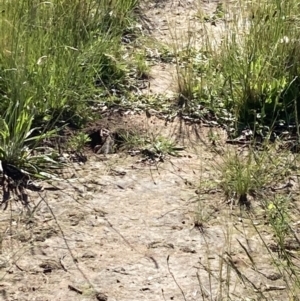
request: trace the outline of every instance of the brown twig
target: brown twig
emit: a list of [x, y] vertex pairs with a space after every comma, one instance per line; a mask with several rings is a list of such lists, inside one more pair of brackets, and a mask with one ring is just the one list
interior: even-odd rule
[[185, 301], [187, 301], [184, 293], [182, 289], [179, 285], [175, 278], [175, 277], [171, 271], [170, 272], [169, 261], [170, 255], [168, 255], [167, 258], [167, 264], [168, 270], [174, 281], [177, 286], [181, 292], [182, 295]]

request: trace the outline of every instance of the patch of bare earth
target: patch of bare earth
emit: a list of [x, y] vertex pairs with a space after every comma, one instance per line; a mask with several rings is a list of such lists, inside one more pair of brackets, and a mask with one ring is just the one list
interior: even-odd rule
[[[186, 47], [193, 47], [197, 48], [204, 47], [205, 43], [205, 37], [208, 31], [211, 39], [219, 42], [224, 30], [224, 25], [222, 21], [208, 22], [205, 26], [199, 21], [201, 17], [205, 16], [212, 17], [216, 9], [219, 0], [208, 1], [190, 0], [186, 1], [174, 0], [167, 0], [163, 1], [146, 1], [142, 5], [144, 15], [148, 21], [147, 24], [153, 40], [153, 45], [163, 45], [170, 49], [172, 53], [180, 51]], [[164, 62], [158, 62], [151, 67], [150, 78], [150, 92], [154, 94], [159, 94], [163, 93], [169, 96], [176, 94], [178, 86], [178, 76], [176, 67], [174, 63]], [[148, 88], [145, 92], [149, 92]]]
[[[170, 157], [154, 165], [150, 165], [126, 153], [102, 155], [93, 154], [85, 164], [72, 163], [60, 178], [44, 184], [46, 189], [40, 193], [31, 193], [31, 201], [34, 212], [28, 213], [15, 203], [0, 215], [0, 300], [41, 300], [117, 300], [121, 301], [160, 300], [222, 300], [261, 300], [262, 295], [280, 300], [286, 300], [283, 281], [273, 268], [268, 254], [246, 213], [227, 204], [222, 193], [217, 188], [216, 182], [218, 175], [214, 167], [223, 158], [216, 152], [212, 152], [212, 145], [208, 137], [212, 131], [220, 137], [221, 145], [225, 135], [222, 130], [184, 124], [179, 119], [169, 124], [155, 117], [147, 118], [146, 114], [111, 117], [102, 121], [94, 127], [104, 127], [114, 131], [118, 128], [138, 129], [140, 134], [162, 135], [187, 148], [177, 157]], [[169, 16], [184, 26], [185, 20], [195, 8], [193, 1], [150, 1], [148, 15], [156, 26], [156, 33], [161, 39], [165, 37], [162, 26], [167, 26], [164, 18]], [[259, 220], [255, 226], [263, 231], [264, 223]], [[255, 271], [245, 249], [257, 265]], [[265, 240], [271, 241], [267, 234]]]
[[[249, 283], [239, 279], [233, 269], [226, 266], [229, 261], [246, 275], [260, 291], [269, 282], [275, 287], [282, 287], [281, 280], [264, 256], [262, 244], [248, 222], [235, 207], [231, 209], [224, 201], [223, 195], [215, 189], [199, 195], [199, 184], [213, 182], [216, 175], [213, 164], [221, 158], [212, 152], [207, 136], [210, 129], [202, 128], [196, 125], [184, 125], [178, 120], [167, 126], [160, 120], [142, 115], [126, 116], [123, 121], [118, 117], [119, 125], [145, 126], [145, 131], [170, 137], [177, 137], [177, 141], [188, 147], [179, 157], [172, 157], [156, 165], [141, 164], [138, 157], [132, 157], [124, 153], [107, 155], [94, 155], [83, 165], [74, 162], [64, 174], [65, 180], [53, 180], [52, 185], [44, 185], [57, 191], [46, 190], [40, 194], [31, 195], [32, 203], [37, 206], [33, 214], [27, 214], [13, 202], [11, 209], [1, 213], [0, 298], [4, 300], [107, 300], [185, 300], [202, 300], [202, 295], [216, 297], [227, 289], [227, 280], [230, 284], [228, 288], [233, 300], [241, 300], [241, 296], [255, 295]], [[237, 240], [243, 244], [259, 267], [261, 274], [251, 270], [249, 260]], [[222, 131], [215, 129], [222, 137]]]

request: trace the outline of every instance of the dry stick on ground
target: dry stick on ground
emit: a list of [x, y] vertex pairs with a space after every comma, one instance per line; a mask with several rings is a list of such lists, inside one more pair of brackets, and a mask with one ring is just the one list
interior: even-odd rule
[[[209, 283], [209, 289], [205, 288], [202, 284], [200, 276], [198, 270], [197, 272], [197, 276], [201, 291], [202, 297], [202, 298], [205, 297], [207, 298], [210, 297], [210, 300], [214, 300], [212, 298], [212, 278], [213, 278], [218, 281], [220, 281], [220, 279], [218, 279], [216, 275], [215, 276], [209, 266], [204, 265], [201, 261], [201, 260], [198, 262], [203, 269], [207, 274], [209, 279], [208, 281]], [[204, 288], [205, 290], [207, 292], [204, 292]], [[199, 271], [199, 268], [198, 269]]]
[[203, 285], [199, 274], [197, 270], [197, 273], [196, 274], [200, 289], [202, 298], [204, 300], [209, 297], [209, 294], [206, 292], [204, 292], [204, 288], [206, 290]]
[[266, 296], [264, 295], [262, 290], [261, 288], [256, 286], [245, 274], [242, 274], [242, 273], [235, 264], [231, 256], [228, 252], [225, 252], [225, 255], [228, 257], [226, 258], [222, 256], [221, 255], [221, 259], [223, 259], [225, 263], [231, 267], [235, 272], [239, 278], [243, 283], [246, 287], [246, 283], [250, 284], [253, 287], [254, 291], [260, 295], [260, 297], [267, 300]]
[[187, 301], [184, 293], [182, 289], [179, 285], [175, 278], [175, 277], [171, 271], [170, 272], [169, 261], [170, 255], [168, 255], [167, 260], [167, 264], [168, 270], [174, 281], [177, 286], [181, 292], [182, 295], [185, 301]]

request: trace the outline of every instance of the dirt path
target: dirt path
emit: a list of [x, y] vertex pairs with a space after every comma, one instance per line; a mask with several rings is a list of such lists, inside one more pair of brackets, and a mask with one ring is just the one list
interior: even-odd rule
[[[144, 14], [146, 18], [150, 35], [153, 40], [153, 45], [164, 46], [168, 48], [173, 52], [179, 52], [187, 47], [194, 48], [199, 48], [204, 46], [205, 42], [205, 36], [204, 32], [209, 32], [209, 34], [217, 43], [220, 39], [224, 26], [223, 22], [219, 21], [207, 23], [205, 29], [199, 19], [205, 16], [212, 17], [220, 0], [205, 1], [191, 0], [186, 1], [178, 0], [166, 0], [162, 1], [147, 1], [142, 4]], [[177, 71], [174, 63], [162, 62], [151, 67], [150, 92], [154, 94], [163, 94], [171, 97], [177, 90]]]
[[[171, 157], [158, 165], [152, 166], [137, 162], [138, 158], [124, 154], [102, 155], [92, 155], [85, 165], [75, 163], [69, 169], [66, 179], [52, 182], [60, 189], [31, 196], [36, 205], [41, 201], [32, 218], [15, 206], [1, 215], [0, 282], [0, 300], [52, 300], [107, 300], [111, 301], [172, 300], [222, 300], [229, 300], [226, 290], [230, 291], [231, 300], [260, 300], [253, 293], [253, 288], [248, 282], [238, 278], [233, 268], [226, 264], [226, 260], [242, 271], [258, 288], [270, 282], [276, 287], [282, 284], [262, 252], [262, 243], [240, 211], [225, 204], [223, 194], [215, 189], [217, 174], [213, 166], [220, 158], [209, 148], [208, 129], [183, 125], [178, 122], [165, 126], [163, 122], [154, 118], [149, 121], [143, 117], [128, 116], [144, 125], [144, 130], [176, 139], [179, 144], [188, 146], [181, 157]], [[195, 12], [195, 3], [191, 0], [180, 6], [184, 1], [153, 1], [147, 15], [155, 26], [154, 37], [164, 39], [163, 27], [167, 16], [182, 27], [188, 16]], [[250, 268], [249, 260], [237, 240], [250, 252], [252, 257], [260, 266], [259, 274]], [[201, 185], [214, 186], [210, 193], [198, 195], [197, 191]], [[159, 70], [153, 79], [158, 86], [162, 75]], [[213, 9], [215, 2], [203, 4], [209, 10]], [[279, 300], [285, 299], [279, 291]], [[96, 295], [94, 289], [104, 294]]]
[[[0, 300], [106, 300], [102, 295], [95, 296], [94, 289], [102, 293], [110, 300], [204, 300], [218, 297], [221, 287], [226, 290], [226, 278], [230, 283], [231, 294], [236, 293], [237, 297], [230, 300], [241, 300], [241, 296], [252, 294], [248, 286], [238, 279], [232, 269], [228, 270], [220, 255], [226, 257], [226, 251], [230, 255], [230, 259], [241, 269], [259, 286], [262, 279], [275, 273], [265, 262], [262, 268], [265, 277], [259, 276], [248, 268], [249, 260], [238, 244], [236, 239], [247, 246], [257, 263], [262, 262], [261, 244], [237, 209], [230, 210], [221, 193], [217, 192], [201, 195], [196, 193], [199, 185], [213, 180], [216, 174], [212, 163], [219, 159], [207, 147], [207, 132], [203, 128], [199, 135], [204, 138], [202, 142], [191, 134], [188, 140], [191, 147], [178, 158], [172, 157], [157, 166], [150, 166], [137, 162], [138, 158], [123, 154], [93, 155], [85, 165], [74, 164], [66, 175], [67, 180], [54, 181], [54, 185], [61, 189], [56, 191], [46, 191], [40, 196], [32, 196], [36, 203], [42, 198], [42, 202], [38, 207], [33, 218], [28, 217], [15, 206], [2, 217], [1, 224], [3, 239], [0, 258], [1, 269]], [[174, 123], [164, 130], [172, 135], [180, 129], [180, 123]], [[162, 127], [162, 121], [153, 122], [152, 132]], [[184, 126], [185, 130], [193, 133], [192, 127]], [[204, 298], [201, 292], [199, 278], [202, 282]], [[7, 224], [11, 218], [11, 225]]]
[[[11, 274], [16, 281], [13, 285], [15, 292], [10, 292], [8, 300], [47, 300], [73, 300], [84, 300], [83, 296], [89, 300], [88, 284], [72, 261], [72, 257], [66, 247], [67, 242], [79, 266], [90, 282], [97, 288], [109, 296], [109, 300], [162, 300], [162, 289], [167, 299], [180, 297], [180, 292], [167, 269], [167, 257], [170, 256], [170, 267], [189, 299], [197, 297], [197, 280], [195, 276], [201, 250], [204, 239], [199, 229], [195, 228], [194, 219], [195, 202], [197, 198], [194, 187], [186, 183], [197, 183], [199, 163], [192, 155], [164, 163], [159, 168], [144, 166], [135, 163], [136, 158], [122, 158], [118, 155], [110, 155], [105, 162], [101, 156], [91, 158], [84, 167], [75, 168], [75, 177], [67, 183], [56, 183], [63, 191], [47, 193], [45, 199], [52, 209], [64, 235], [64, 239], [46, 204], [41, 204], [35, 215], [35, 224], [27, 229], [14, 229], [19, 238], [22, 254], [16, 265], [10, 267], [10, 273], [5, 277], [11, 280]], [[206, 234], [208, 243], [221, 235], [217, 229], [209, 229]], [[50, 263], [49, 271], [42, 265], [49, 260], [55, 263], [53, 270]], [[82, 291], [82, 295], [68, 289], [69, 284]]]

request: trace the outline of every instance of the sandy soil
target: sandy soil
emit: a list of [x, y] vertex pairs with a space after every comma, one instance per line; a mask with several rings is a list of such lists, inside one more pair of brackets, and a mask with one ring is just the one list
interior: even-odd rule
[[[171, 138], [187, 148], [177, 157], [170, 157], [155, 165], [140, 162], [138, 156], [132, 157], [125, 153], [102, 155], [91, 154], [85, 164], [71, 163], [60, 179], [44, 185], [52, 190], [31, 194], [31, 202], [37, 206], [34, 212], [29, 214], [15, 204], [1, 214], [0, 227], [0, 300], [38, 300], [42, 301], [93, 300], [127, 301], [156, 300], [261, 300], [270, 295], [275, 300], [287, 300], [283, 288], [283, 281], [272, 266], [270, 259], [247, 214], [235, 206], [228, 206], [221, 191], [217, 189], [216, 181], [218, 176], [215, 165], [223, 159], [213, 151], [208, 136], [209, 128], [181, 124], [178, 120], [168, 125], [155, 117], [149, 118], [143, 115], [129, 116], [117, 121], [118, 126], [138, 127], [144, 132]], [[175, 22], [181, 30], [181, 37], [187, 32], [187, 19], [192, 17], [201, 3], [190, 1], [167, 1], [149, 1], [146, 14], [153, 27], [152, 36], [168, 41], [170, 33], [166, 22]], [[155, 93], [174, 92], [169, 66], [162, 72], [159, 65], [154, 68], [151, 86]], [[204, 2], [202, 7], [208, 11], [215, 9], [216, 1]], [[254, 271], [244, 248], [248, 251], [258, 267]], [[258, 219], [256, 226], [264, 232], [264, 222]], [[219, 129], [212, 129], [221, 136], [221, 143], [225, 134]], [[272, 241], [272, 237], [265, 233], [265, 241]], [[237, 271], [241, 271], [244, 276], [238, 277]], [[106, 120], [109, 126], [113, 127], [114, 123]]]

